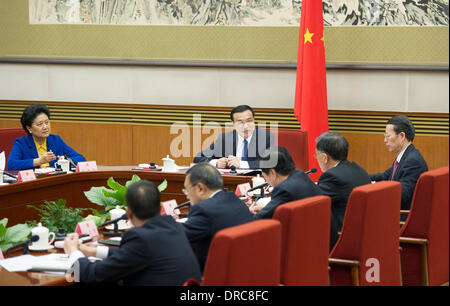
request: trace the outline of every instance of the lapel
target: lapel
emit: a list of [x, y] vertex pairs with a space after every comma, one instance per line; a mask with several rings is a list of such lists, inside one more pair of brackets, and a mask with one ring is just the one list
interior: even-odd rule
[[[398, 165], [395, 173], [394, 174], [393, 180], [397, 180], [402, 169], [405, 163], [405, 161], [407, 158], [408, 154], [414, 150], [415, 150], [415, 148], [413, 144], [410, 144], [405, 151]], [[392, 169], [393, 169], [395, 161], [395, 159], [392, 165]]]
[[32, 136], [33, 135], [29, 135], [25, 137], [25, 142], [28, 148], [28, 151], [31, 152], [32, 156], [32, 158], [36, 158], [40, 157], [38, 155], [37, 149], [35, 145], [34, 140]]

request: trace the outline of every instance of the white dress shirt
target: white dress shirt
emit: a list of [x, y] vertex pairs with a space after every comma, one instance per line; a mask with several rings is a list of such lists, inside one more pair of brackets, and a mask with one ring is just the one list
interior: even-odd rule
[[[240, 161], [239, 169], [249, 169], [249, 166], [248, 161], [242, 161], [241, 159], [243, 154], [244, 144], [244, 138], [238, 134], [237, 135], [238, 138], [237, 141], [236, 156]], [[212, 166], [216, 167], [218, 159], [214, 159], [209, 162]], [[253, 133], [247, 138], [248, 145], [247, 143], [248, 147], [249, 148]]]

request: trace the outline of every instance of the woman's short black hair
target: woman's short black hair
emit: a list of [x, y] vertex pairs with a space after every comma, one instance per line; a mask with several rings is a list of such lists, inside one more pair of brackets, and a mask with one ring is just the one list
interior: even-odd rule
[[240, 105], [233, 108], [230, 114], [230, 118], [233, 123], [234, 121], [234, 114], [236, 113], [240, 113], [244, 112], [248, 110], [251, 111], [253, 117], [255, 116], [255, 112], [254, 111], [250, 106], [246, 105]]
[[45, 113], [50, 120], [50, 111], [46, 105], [40, 104], [35, 104], [27, 107], [24, 110], [21, 117], [21, 123], [24, 130], [27, 134], [31, 134], [30, 133], [27, 128], [27, 126], [30, 128], [35, 118], [42, 113]]
[[160, 193], [158, 189], [154, 183], [147, 180], [141, 180], [134, 183], [129, 186], [126, 192], [126, 202], [131, 211], [138, 219], [142, 220], [146, 220], [152, 217], [156, 216], [160, 214]]

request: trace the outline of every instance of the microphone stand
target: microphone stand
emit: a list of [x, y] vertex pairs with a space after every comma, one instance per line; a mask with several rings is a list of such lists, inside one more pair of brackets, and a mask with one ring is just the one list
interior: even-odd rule
[[118, 223], [120, 220], [115, 221], [117, 222], [113, 222], [113, 231], [105, 232], [102, 234], [105, 236], [114, 237], [118, 236], [121, 236], [121, 234], [118, 229]]

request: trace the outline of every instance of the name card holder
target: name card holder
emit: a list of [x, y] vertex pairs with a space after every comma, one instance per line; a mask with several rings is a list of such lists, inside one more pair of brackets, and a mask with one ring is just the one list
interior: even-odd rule
[[25, 170], [19, 171], [17, 181], [20, 182], [24, 182], [29, 181], [37, 179], [36, 178], [34, 171], [31, 169], [27, 170]]
[[250, 183], [243, 183], [238, 185], [235, 192], [236, 196], [246, 196], [247, 191], [250, 189], [251, 189], [251, 187]]
[[77, 225], [75, 232], [79, 235], [89, 235], [92, 237], [93, 241], [97, 241], [99, 235], [97, 227], [95, 224], [96, 223], [92, 220], [86, 220], [88, 221], [79, 222]]
[[97, 167], [96, 161], [88, 161], [86, 162], [78, 162], [76, 169], [76, 172], [83, 172], [96, 171], [98, 170]]
[[178, 209], [174, 209], [177, 205], [177, 204], [176, 200], [169, 200], [171, 201], [166, 201], [161, 203], [161, 215], [169, 215], [174, 217], [178, 217], [179, 213], [180, 215], [180, 210]]

